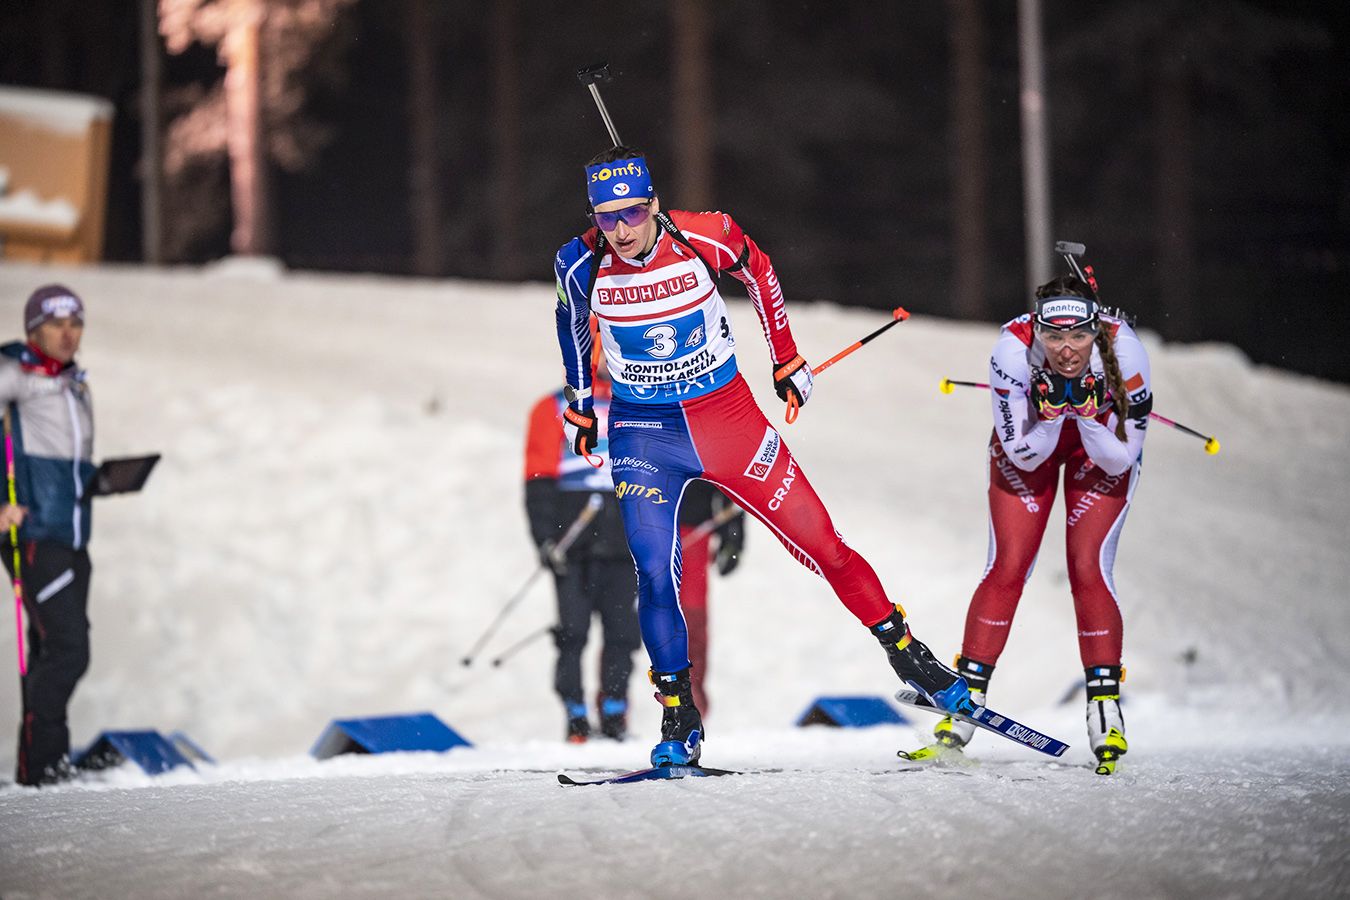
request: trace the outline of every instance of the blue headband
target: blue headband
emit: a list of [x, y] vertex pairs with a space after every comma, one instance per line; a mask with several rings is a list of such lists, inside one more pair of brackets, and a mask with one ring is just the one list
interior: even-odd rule
[[586, 167], [588, 197], [592, 208], [609, 201], [631, 199], [647, 200], [654, 197], [654, 190], [645, 158], [635, 157]]

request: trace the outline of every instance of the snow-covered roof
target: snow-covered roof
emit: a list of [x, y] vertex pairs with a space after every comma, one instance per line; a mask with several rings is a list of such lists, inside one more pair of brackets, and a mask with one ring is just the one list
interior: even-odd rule
[[14, 117], [46, 130], [74, 133], [84, 132], [92, 121], [104, 121], [112, 119], [114, 107], [109, 100], [93, 96], [40, 89], [0, 86], [0, 116]]

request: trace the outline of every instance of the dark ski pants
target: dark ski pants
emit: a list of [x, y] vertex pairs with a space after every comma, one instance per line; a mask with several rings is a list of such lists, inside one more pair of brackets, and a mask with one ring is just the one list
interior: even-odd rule
[[633, 655], [641, 642], [636, 609], [636, 576], [631, 558], [614, 559], [582, 557], [568, 560], [564, 573], [555, 576], [559, 621], [556, 637], [558, 656], [555, 674], [555, 690], [566, 704], [585, 703], [580, 662], [594, 613], [601, 617], [604, 641], [600, 663], [600, 693], [607, 697], [625, 700], [633, 667]]
[[[22, 543], [21, 577], [23, 586], [23, 605], [28, 618], [27, 645], [28, 674], [22, 678], [22, 720], [20, 725], [16, 779], [21, 784], [37, 784], [49, 778], [71, 751], [66, 707], [91, 658], [87, 606], [91, 567], [88, 552], [46, 542]], [[13, 548], [6, 540], [3, 545], [4, 566], [13, 579]]]

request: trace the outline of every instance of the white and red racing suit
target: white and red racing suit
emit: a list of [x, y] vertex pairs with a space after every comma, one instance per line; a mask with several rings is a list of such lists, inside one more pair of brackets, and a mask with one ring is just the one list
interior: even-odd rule
[[[1016, 608], [1035, 562], [1063, 469], [1067, 527], [1067, 562], [1078, 627], [1080, 652], [1084, 667], [1121, 664], [1122, 618], [1112, 574], [1118, 541], [1139, 475], [1142, 449], [1152, 404], [1148, 356], [1134, 331], [1123, 321], [1102, 315], [1101, 327], [1113, 335], [1115, 352], [1130, 401], [1123, 441], [1115, 435], [1117, 417], [1111, 406], [1092, 420], [1067, 414], [1053, 419], [1040, 419], [1028, 395], [1033, 368], [1046, 368], [1045, 352], [1034, 336], [1031, 316], [1024, 315], [1004, 325], [989, 363], [994, 430], [989, 449], [989, 545], [986, 571], [971, 600], [964, 633], [963, 657], [991, 666], [996, 663], [1006, 643]], [[1104, 366], [1094, 342], [1089, 367], [1102, 378]]]

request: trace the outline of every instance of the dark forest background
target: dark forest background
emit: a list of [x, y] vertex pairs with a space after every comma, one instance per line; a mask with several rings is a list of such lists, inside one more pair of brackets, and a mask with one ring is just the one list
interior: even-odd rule
[[[240, 247], [220, 94], [227, 58], [205, 32], [166, 34], [159, 44], [166, 157], [163, 262], [201, 262], [240, 252], [274, 255], [293, 268], [511, 280], [550, 280], [555, 248], [586, 226], [580, 164], [609, 143], [591, 98], [573, 77], [577, 67], [606, 59], [616, 79], [601, 89], [624, 141], [646, 148], [665, 206], [730, 211], [773, 257], [790, 301], [822, 300], [985, 321], [1003, 321], [1026, 308], [1016, 6], [1014, 0], [898, 2], [570, 2], [387, 0], [269, 0], [261, 41], [266, 166], [255, 237]], [[1086, 243], [1106, 302], [1123, 306], [1169, 341], [1231, 341], [1259, 362], [1350, 382], [1350, 32], [1343, 2], [1181, 2], [1177, 0], [1043, 0], [1054, 236]], [[141, 90], [144, 82], [135, 1], [7, 0], [0, 7], [0, 83], [98, 94], [116, 103], [106, 257], [116, 261], [143, 261]], [[216, 15], [260, 0], [168, 0], [160, 6]]]

